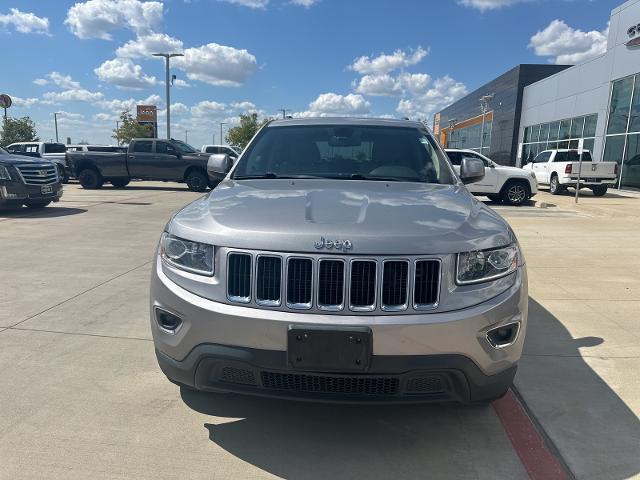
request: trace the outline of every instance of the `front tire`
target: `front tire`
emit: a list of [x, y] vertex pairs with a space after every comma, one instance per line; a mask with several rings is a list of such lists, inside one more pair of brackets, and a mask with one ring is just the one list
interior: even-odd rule
[[206, 175], [202, 172], [197, 170], [192, 170], [194, 171], [189, 172], [185, 180], [189, 190], [196, 192], [205, 192], [207, 188], [208, 184], [208, 179]]
[[517, 206], [521, 205], [525, 202], [530, 198], [530, 193], [528, 185], [526, 183], [518, 181], [510, 181], [503, 189], [502, 194], [502, 198], [504, 202], [508, 204], [513, 206]]
[[556, 174], [553, 174], [550, 180], [550, 193], [553, 195], [559, 195], [563, 193], [565, 189], [564, 187], [560, 185], [558, 177]]
[[130, 179], [126, 178], [123, 178], [119, 179], [114, 179], [110, 181], [110, 182], [114, 188], [123, 188], [127, 186], [130, 182]]
[[45, 201], [33, 202], [30, 202], [25, 204], [26, 207], [32, 209], [39, 209], [44, 208], [50, 204], [52, 202], [49, 200]]
[[102, 187], [104, 183], [102, 176], [97, 170], [90, 168], [81, 171], [78, 176], [78, 180], [81, 185], [84, 189], [98, 189]]
[[597, 197], [603, 196], [605, 195], [608, 189], [608, 185], [599, 185], [591, 187], [594, 196], [599, 196]]

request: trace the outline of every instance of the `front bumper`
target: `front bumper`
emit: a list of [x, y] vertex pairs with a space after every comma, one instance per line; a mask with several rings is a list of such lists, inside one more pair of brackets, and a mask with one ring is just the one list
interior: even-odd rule
[[42, 187], [39, 185], [28, 185], [21, 182], [11, 181], [0, 182], [0, 206], [22, 205], [31, 201], [36, 202], [49, 200], [55, 202], [59, 201], [63, 193], [63, 188], [61, 183], [57, 183], [51, 184], [51, 193], [42, 193]]
[[[524, 343], [528, 302], [526, 270], [522, 265], [515, 274], [512, 286], [497, 296], [478, 305], [452, 312], [375, 316], [339, 316], [297, 313], [258, 309], [215, 302], [190, 293], [169, 279], [162, 271], [160, 260], [156, 259], [151, 278], [151, 325], [158, 361], [163, 372], [173, 382], [201, 390], [223, 391], [301, 399], [323, 400], [395, 402], [450, 401], [465, 402], [491, 399], [506, 391], [514, 376]], [[371, 329], [373, 342], [371, 363], [367, 371], [359, 374], [340, 372], [307, 372], [292, 368], [287, 362], [287, 333], [290, 325], [366, 326]], [[493, 348], [486, 339], [487, 330], [514, 322], [520, 322], [519, 334], [512, 345], [502, 348]], [[183, 322], [175, 333], [168, 333], [159, 326], [155, 317], [156, 307], [180, 316]]]

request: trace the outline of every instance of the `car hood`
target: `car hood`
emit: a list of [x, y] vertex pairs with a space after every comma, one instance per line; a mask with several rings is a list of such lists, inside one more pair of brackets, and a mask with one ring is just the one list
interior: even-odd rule
[[[319, 252], [313, 245], [322, 238], [328, 240], [351, 241], [350, 254], [381, 255], [399, 254], [403, 255], [442, 254], [501, 246], [513, 242], [513, 236], [506, 222], [496, 213], [474, 198], [463, 186], [371, 181], [331, 180], [226, 180], [207, 195], [187, 206], [173, 217], [168, 229], [171, 233], [180, 237], [213, 245], [247, 249], [294, 252]], [[336, 250], [325, 250], [328, 254]]]
[[37, 157], [32, 157], [24, 155], [8, 154], [0, 154], [0, 165], [6, 166], [10, 165], [21, 164], [44, 164], [51, 163], [50, 160]]

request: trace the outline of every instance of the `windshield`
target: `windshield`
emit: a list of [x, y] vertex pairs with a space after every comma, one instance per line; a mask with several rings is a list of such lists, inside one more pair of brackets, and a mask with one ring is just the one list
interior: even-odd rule
[[427, 133], [415, 128], [364, 126], [323, 126], [268, 127], [264, 130], [241, 159], [233, 175], [234, 179], [269, 178], [330, 178], [358, 180], [381, 180], [452, 184], [454, 180], [447, 162], [439, 152], [434, 141]]
[[0, 154], [8, 154], [8, 153], [4, 148], [0, 147]]
[[197, 153], [197, 151], [190, 145], [182, 141], [178, 140], [172, 140], [172, 143], [183, 153]]

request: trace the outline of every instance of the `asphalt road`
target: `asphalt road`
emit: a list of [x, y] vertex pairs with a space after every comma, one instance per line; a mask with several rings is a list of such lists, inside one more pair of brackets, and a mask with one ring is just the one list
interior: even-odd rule
[[[0, 212], [0, 389], [0, 478], [290, 478], [299, 479], [396, 478], [516, 479], [529, 477], [492, 406], [334, 406], [186, 392], [167, 381], [156, 365], [148, 324], [148, 279], [151, 259], [162, 228], [172, 213], [198, 196], [178, 185], [137, 182], [124, 190], [85, 191], [75, 185], [66, 186], [63, 202], [39, 212], [25, 211]], [[533, 205], [521, 208], [495, 206], [514, 226], [526, 251], [531, 281], [532, 319], [525, 357], [516, 384], [528, 407], [574, 473], [581, 478], [628, 478], [640, 472], [639, 381], [632, 371], [638, 371], [640, 329], [631, 312], [640, 307], [640, 260], [619, 258], [637, 245], [640, 233], [624, 226], [625, 220], [601, 216], [598, 207], [577, 210], [568, 204], [542, 209]], [[581, 279], [574, 292], [568, 281], [577, 275]], [[606, 257], [593, 259], [594, 253], [612, 250]], [[553, 248], [550, 255], [543, 251], [543, 244]], [[640, 200], [623, 198], [625, 205]]]

